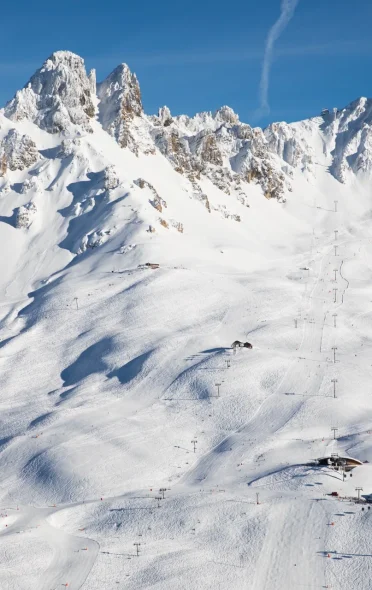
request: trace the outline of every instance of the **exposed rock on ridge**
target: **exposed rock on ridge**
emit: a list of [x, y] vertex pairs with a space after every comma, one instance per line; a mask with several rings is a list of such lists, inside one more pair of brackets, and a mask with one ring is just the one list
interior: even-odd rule
[[[4, 114], [13, 121], [29, 120], [48, 132], [67, 135], [61, 146], [59, 157], [76, 156], [81, 131], [91, 132], [98, 98], [99, 119], [103, 127], [122, 148], [127, 148], [136, 154], [154, 154], [157, 150], [166, 157], [175, 170], [190, 180], [189, 194], [204, 203], [209, 211], [213, 210], [200, 182], [206, 177], [224, 193], [235, 196], [241, 203], [248, 206], [246, 191], [248, 183], [258, 184], [266, 197], [284, 201], [286, 193], [291, 192], [291, 181], [295, 171], [316, 174], [318, 146], [323, 146], [322, 157], [327, 158], [327, 164], [322, 164], [341, 182], [347, 182], [351, 175], [372, 174], [372, 100], [361, 98], [342, 110], [325, 111], [322, 115], [296, 124], [275, 123], [262, 130], [240, 122], [238, 115], [229, 107], [224, 106], [214, 112], [204, 112], [191, 117], [184, 115], [173, 117], [168, 107], [162, 107], [156, 116], [146, 116], [143, 111], [140, 87], [136, 76], [126, 64], [121, 64], [101, 83], [97, 85], [95, 70], [86, 73], [83, 59], [71, 52], [60, 51], [53, 54], [5, 107]], [[7, 170], [21, 170], [32, 166], [39, 157], [35, 143], [28, 137], [13, 129], [3, 139], [0, 145], [0, 175], [4, 176]]]
[[33, 221], [35, 215], [37, 211], [36, 205], [32, 202], [30, 202], [25, 205], [15, 209], [15, 224], [14, 224], [17, 229], [23, 228], [24, 229], [28, 229], [31, 225]]
[[242, 182], [252, 182], [259, 183], [268, 198], [283, 199], [285, 191], [291, 189], [289, 180], [286, 176], [279, 160], [272, 155], [268, 141], [260, 128], [253, 129], [248, 125], [240, 123], [237, 115], [228, 107], [223, 107], [213, 114], [201, 113], [192, 118], [184, 116], [172, 118], [169, 109], [159, 111], [158, 117], [149, 118], [154, 126], [152, 133], [156, 146], [170, 161], [177, 171], [187, 176], [191, 182], [199, 181], [202, 174], [210, 179], [218, 188], [230, 195], [233, 190], [242, 193]]
[[351, 173], [358, 174], [358, 173], [369, 174], [372, 172], [372, 100], [363, 97], [351, 103], [348, 107], [340, 111], [336, 109], [331, 113], [325, 117], [323, 128], [324, 133], [328, 138], [332, 138], [334, 148], [332, 153], [333, 157], [333, 161], [331, 167], [331, 172], [340, 182], [345, 183]]
[[39, 154], [34, 141], [29, 136], [20, 134], [17, 130], [11, 129], [0, 144], [0, 152], [1, 170], [0, 175], [4, 175], [7, 169], [14, 170], [22, 170], [31, 166], [39, 159]]

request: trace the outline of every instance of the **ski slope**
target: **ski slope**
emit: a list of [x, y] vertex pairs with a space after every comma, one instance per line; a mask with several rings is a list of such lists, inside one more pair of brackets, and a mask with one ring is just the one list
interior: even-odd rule
[[[18, 413], [11, 390], [2, 402], [2, 417], [8, 404], [8, 424], [18, 429], [4, 444], [2, 455], [3, 527], [0, 539], [3, 565], [3, 588], [56, 588], [67, 583], [69, 588], [186, 588], [226, 587], [263, 589], [307, 587], [367, 588], [371, 572], [367, 546], [370, 515], [353, 502], [341, 502], [324, 495], [333, 491], [352, 496], [358, 483], [367, 492], [372, 473], [368, 465], [354, 469], [353, 479], [343, 483], [334, 471], [306, 466], [315, 458], [337, 451], [370, 461], [370, 429], [368, 307], [371, 239], [367, 222], [350, 221], [339, 200], [338, 213], [314, 209], [309, 230], [309, 249], [275, 261], [274, 279], [264, 282], [262, 271], [231, 273], [207, 267], [145, 271], [118, 269], [114, 273], [90, 268], [89, 258], [79, 264], [89, 269], [83, 273], [72, 266], [69, 276], [32, 301], [10, 325], [24, 324], [3, 348], [2, 364], [11, 367], [18, 385], [21, 418], [11, 419]], [[46, 377], [40, 374], [41, 365], [53, 373], [63, 343], [81, 340], [86, 349], [88, 325], [94, 325], [96, 343], [61, 372], [62, 385], [42, 396]], [[112, 363], [105, 357], [125, 354], [112, 334], [122, 305], [128, 309], [122, 328], [124, 342], [127, 330], [135, 334], [132, 347], [149, 334], [148, 353], [139, 352], [108, 380], [104, 375]], [[239, 350], [235, 356], [229, 346], [234, 334], [253, 342], [253, 351]], [[316, 206], [331, 207], [330, 199], [317, 196]], [[164, 501], [155, 500], [161, 487], [167, 488]], [[69, 310], [58, 308], [58, 301], [71, 301]], [[272, 297], [278, 283], [282, 298], [279, 302]], [[333, 399], [332, 378], [337, 378], [337, 399]], [[287, 273], [298, 273], [294, 289]], [[216, 397], [215, 382], [222, 382], [220, 397]], [[135, 542], [141, 542], [140, 557], [135, 557]], [[25, 373], [16, 370], [21, 354]], [[72, 294], [77, 295], [79, 308], [74, 310]], [[336, 441], [330, 428], [335, 425], [339, 428]], [[21, 399], [29, 402], [27, 418]], [[337, 346], [335, 364], [331, 347]], [[191, 440], [198, 440], [193, 454]], [[41, 415], [30, 420], [36, 409]], [[297, 270], [302, 265], [310, 271]]]
[[[300, 588], [368, 589], [372, 578], [371, 511], [355, 501], [358, 486], [364, 495], [372, 492], [372, 400], [370, 391], [372, 328], [372, 242], [370, 190], [364, 177], [342, 184], [331, 174], [332, 158], [313, 131], [321, 121], [293, 125], [316, 153], [317, 174], [294, 168], [292, 174], [293, 190], [282, 203], [265, 198], [259, 184], [243, 185], [249, 207], [202, 175], [198, 184], [208, 197], [211, 211], [190, 192], [190, 182], [159, 152], [147, 154], [123, 150], [97, 119], [90, 121], [91, 132], [70, 133], [69, 140], [79, 139], [72, 153], [61, 155], [62, 138], [29, 121], [12, 121], [1, 114], [0, 141], [12, 127], [32, 138], [41, 157], [27, 170], [10, 171], [0, 185], [0, 380], [0, 590], [50, 590], [173, 589], [289, 590]], [[344, 481], [339, 473], [314, 464], [314, 460], [336, 452], [362, 461]], [[138, 178], [144, 178], [167, 204], [162, 213], [170, 227], [161, 226], [150, 186], [139, 187]], [[37, 207], [29, 226], [16, 227], [16, 210], [31, 202]], [[252, 342], [253, 348], [233, 351], [230, 344], [236, 339]], [[199, 118], [184, 124], [186, 131], [201, 124]], [[220, 211], [235, 211], [242, 222], [225, 215]], [[148, 262], [159, 264], [158, 270], [144, 267]], [[182, 223], [183, 233], [170, 222]], [[343, 499], [328, 495], [337, 491]]]

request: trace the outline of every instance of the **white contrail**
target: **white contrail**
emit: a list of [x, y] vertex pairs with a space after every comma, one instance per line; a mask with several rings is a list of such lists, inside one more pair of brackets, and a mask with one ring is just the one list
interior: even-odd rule
[[259, 97], [260, 99], [260, 106], [257, 113], [257, 116], [261, 116], [269, 113], [270, 109], [268, 98], [269, 82], [270, 72], [273, 56], [273, 51], [275, 42], [280, 36], [292, 18], [299, 0], [281, 0], [281, 13], [278, 19], [271, 28], [268, 34], [266, 42], [261, 76]]

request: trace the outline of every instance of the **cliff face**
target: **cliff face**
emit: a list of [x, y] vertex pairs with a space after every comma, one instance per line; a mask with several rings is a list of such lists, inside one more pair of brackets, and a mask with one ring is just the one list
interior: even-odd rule
[[360, 98], [341, 111], [336, 109], [332, 112], [325, 115], [322, 127], [323, 132], [329, 143], [332, 150], [333, 159], [330, 171], [340, 182], [345, 183], [354, 175], [365, 174], [369, 175], [372, 170], [372, 99]]
[[283, 172], [287, 167], [284, 161], [280, 162], [273, 154], [275, 150], [271, 147], [263, 131], [259, 128], [253, 129], [248, 125], [240, 122], [238, 116], [228, 107], [223, 107], [214, 113], [201, 113], [192, 118], [184, 116], [172, 117], [168, 107], [163, 107], [157, 116], [148, 118], [153, 127], [150, 132], [158, 149], [166, 156], [178, 172], [185, 175], [192, 181], [200, 179], [201, 175], [205, 176], [219, 188], [228, 194], [243, 183], [258, 183], [267, 198], [284, 199], [285, 192], [291, 190], [290, 177]]

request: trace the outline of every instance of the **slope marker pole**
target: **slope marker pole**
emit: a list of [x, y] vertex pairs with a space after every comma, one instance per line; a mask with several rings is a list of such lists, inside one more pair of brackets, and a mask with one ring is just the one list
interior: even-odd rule
[[335, 347], [332, 347], [333, 352], [334, 356], [334, 358], [333, 362], [336, 363], [336, 353], [337, 347], [333, 346]]

